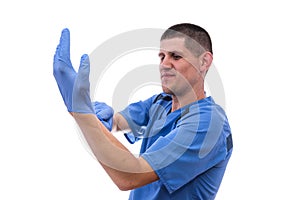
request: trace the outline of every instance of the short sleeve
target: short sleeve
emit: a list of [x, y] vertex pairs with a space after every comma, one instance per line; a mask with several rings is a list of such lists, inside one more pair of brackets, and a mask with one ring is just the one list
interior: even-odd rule
[[199, 109], [198, 105], [193, 105], [190, 108], [188, 113], [181, 118], [170, 132], [163, 137], [159, 137], [142, 156], [151, 166], [155, 171], [166, 188], [171, 193], [177, 190], [199, 175], [226, 158], [227, 153], [226, 142], [226, 134], [223, 128], [226, 119], [221, 111], [215, 108], [210, 106]]
[[125, 118], [129, 125], [132, 132], [130, 135], [124, 135], [130, 139], [129, 141], [134, 137], [140, 136], [141, 132], [148, 123], [149, 119], [149, 110], [153, 102], [157, 95], [155, 95], [151, 97], [144, 101], [140, 101], [129, 105], [123, 110], [119, 113]]

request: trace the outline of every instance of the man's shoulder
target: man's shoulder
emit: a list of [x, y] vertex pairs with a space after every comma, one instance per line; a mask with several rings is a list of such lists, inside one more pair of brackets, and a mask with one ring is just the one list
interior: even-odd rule
[[225, 112], [220, 105], [216, 104], [212, 97], [207, 97], [205, 98], [200, 100], [184, 107], [181, 111], [181, 118], [187, 120], [192, 121], [196, 121], [204, 123], [206, 121], [208, 124], [212, 119], [213, 118], [218, 118], [223, 120], [227, 118]]

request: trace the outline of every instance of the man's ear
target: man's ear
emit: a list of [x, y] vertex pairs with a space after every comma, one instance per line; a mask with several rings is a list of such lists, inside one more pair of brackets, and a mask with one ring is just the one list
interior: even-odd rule
[[207, 51], [205, 52], [201, 55], [200, 55], [199, 59], [200, 67], [200, 72], [204, 74], [205, 75], [211, 65], [213, 60], [213, 56], [212, 53], [211, 53]]

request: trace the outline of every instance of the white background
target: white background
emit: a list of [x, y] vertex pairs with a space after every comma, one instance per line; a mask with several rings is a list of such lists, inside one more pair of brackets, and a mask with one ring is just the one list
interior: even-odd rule
[[82, 143], [73, 120], [66, 111], [55, 81], [52, 75], [52, 59], [62, 29], [68, 27], [71, 32], [71, 56], [76, 69], [82, 53], [90, 53], [103, 42], [118, 34], [138, 28], [167, 28], [175, 23], [186, 22], [195, 23], [206, 28], [210, 33], [213, 41], [215, 64], [222, 79], [226, 97], [226, 110], [232, 128], [234, 140], [234, 152], [218, 194], [217, 199], [221, 200], [244, 199], [299, 199], [299, 136], [299, 76], [299, 53], [300, 39], [299, 20], [300, 16], [297, 1], [288, 0], [282, 1], [240, 1], [236, 0], [218, 1], [90, 1], [32, 1], [11, 0], [0, 2], [0, 44], [1, 58], [0, 89], [1, 93], [0, 170], [0, 199], [94, 199], [127, 199], [129, 193], [119, 191]]

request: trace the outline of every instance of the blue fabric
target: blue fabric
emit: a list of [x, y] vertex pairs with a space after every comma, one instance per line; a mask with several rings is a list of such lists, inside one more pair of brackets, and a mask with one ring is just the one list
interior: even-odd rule
[[223, 109], [215, 103], [211, 97], [206, 98], [193, 103], [173, 112], [169, 112], [172, 106], [170, 96], [162, 93], [157, 101], [158, 95], [152, 97], [145, 101], [129, 105], [126, 109], [120, 112], [128, 122], [133, 131], [133, 136], [142, 137], [137, 134], [139, 127], [146, 126], [143, 136], [143, 140], [140, 154], [151, 166], [159, 176], [159, 180], [147, 185], [131, 191], [129, 199], [161, 199], [165, 200], [170, 199], [214, 199], [218, 190], [231, 154], [232, 150], [227, 148], [227, 138], [231, 133], [227, 118]]

